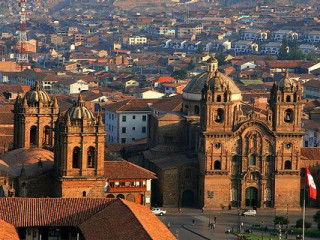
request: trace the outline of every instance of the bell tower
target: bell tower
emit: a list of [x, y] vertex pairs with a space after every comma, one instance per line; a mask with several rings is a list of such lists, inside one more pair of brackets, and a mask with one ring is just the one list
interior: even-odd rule
[[[290, 200], [290, 204], [295, 207], [300, 205], [300, 199], [298, 193], [296, 196], [290, 193], [295, 192], [300, 193], [300, 164], [302, 140], [304, 134], [301, 127], [302, 110], [303, 106], [302, 91], [300, 84], [295, 82], [289, 78], [288, 72], [286, 72], [282, 80], [277, 84], [275, 83], [272, 88], [270, 95], [269, 104], [272, 114], [270, 114], [273, 132], [276, 136], [275, 147], [276, 151], [275, 156], [275, 191], [289, 197], [289, 199], [275, 197], [274, 207], [286, 206], [286, 201]], [[289, 189], [285, 187], [288, 183], [289, 181], [291, 188]]]
[[[85, 104], [80, 94], [78, 99], [70, 109], [68, 109], [64, 116], [60, 116], [57, 121], [55, 131], [55, 143], [54, 158], [59, 177], [58, 191], [57, 195], [63, 197], [79, 197], [83, 196], [94, 197], [101, 197], [104, 192], [103, 189], [105, 183], [104, 176], [105, 137], [106, 134], [100, 111], [96, 116], [85, 106]], [[99, 188], [93, 191], [93, 188]]]
[[35, 85], [27, 92], [23, 98], [19, 94], [16, 100], [14, 107], [14, 148], [47, 147], [52, 148], [54, 145], [54, 136], [53, 132], [54, 124], [58, 116], [59, 110], [58, 102], [56, 98], [51, 99], [47, 92], [44, 91], [40, 85], [38, 80]]
[[[218, 63], [216, 59], [212, 57], [208, 61], [207, 76], [207, 80], [202, 91], [201, 108], [201, 118], [200, 118], [202, 130], [208, 132], [231, 132], [233, 127], [234, 115], [236, 107], [240, 104], [241, 97], [241, 93], [239, 89], [235, 86], [233, 82], [226, 81], [226, 76], [218, 72]], [[239, 90], [236, 92], [231, 92], [235, 90]]]
[[301, 132], [301, 121], [303, 104], [302, 99], [302, 89], [300, 84], [296, 84], [294, 81], [289, 78], [288, 72], [286, 72], [282, 80], [278, 84], [274, 84], [271, 90], [269, 104], [272, 110], [273, 115], [272, 120], [273, 126], [273, 130], [277, 132]]

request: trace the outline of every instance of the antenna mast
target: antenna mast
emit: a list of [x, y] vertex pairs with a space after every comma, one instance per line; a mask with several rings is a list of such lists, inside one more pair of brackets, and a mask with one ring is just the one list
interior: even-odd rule
[[17, 58], [17, 62], [20, 64], [21, 70], [22, 71], [27, 68], [28, 68], [28, 62], [27, 45], [27, 41], [26, 22], [26, 0], [19, 0], [20, 12], [19, 11], [20, 19], [19, 39], [18, 44], [19, 48], [19, 52]]

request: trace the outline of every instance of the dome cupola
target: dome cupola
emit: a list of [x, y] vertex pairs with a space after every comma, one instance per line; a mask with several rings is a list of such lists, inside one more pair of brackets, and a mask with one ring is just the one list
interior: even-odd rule
[[31, 89], [31, 90], [26, 93], [24, 97], [24, 101], [26, 101], [28, 106], [31, 107], [45, 106], [49, 106], [51, 102], [51, 99], [47, 92], [43, 90], [44, 89], [40, 86], [40, 82], [38, 81], [37, 80], [35, 84]]
[[69, 118], [71, 122], [85, 119], [89, 122], [94, 122], [95, 120], [94, 114], [85, 106], [84, 101], [82, 98], [81, 94], [80, 94], [77, 101], [76, 101], [72, 107], [68, 109], [65, 115], [65, 119], [67, 119]]

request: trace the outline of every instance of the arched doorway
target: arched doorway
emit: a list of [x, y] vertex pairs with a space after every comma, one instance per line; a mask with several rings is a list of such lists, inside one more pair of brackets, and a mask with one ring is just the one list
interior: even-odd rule
[[114, 198], [116, 197], [112, 194], [109, 194], [105, 197], [110, 198]]
[[248, 206], [257, 207], [258, 205], [258, 189], [254, 187], [250, 187], [246, 189], [245, 196], [245, 202], [246, 206]]
[[30, 146], [36, 146], [37, 144], [37, 128], [36, 126], [32, 126], [30, 129]]
[[193, 191], [189, 190], [185, 190], [182, 195], [182, 207], [192, 207], [194, 204], [194, 195]]

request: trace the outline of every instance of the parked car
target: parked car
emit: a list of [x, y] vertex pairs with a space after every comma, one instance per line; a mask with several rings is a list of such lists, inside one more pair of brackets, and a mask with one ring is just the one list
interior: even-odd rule
[[156, 215], [160, 215], [161, 216], [165, 214], [166, 214], [166, 210], [162, 210], [159, 208], [151, 208], [151, 211]]
[[256, 210], [247, 210], [243, 212], [242, 215], [243, 216], [256, 216]]

